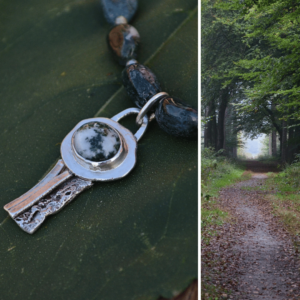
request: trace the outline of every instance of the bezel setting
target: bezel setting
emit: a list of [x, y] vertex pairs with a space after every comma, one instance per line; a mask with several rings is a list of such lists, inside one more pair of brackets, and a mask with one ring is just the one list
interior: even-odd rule
[[[61, 145], [61, 155], [65, 165], [72, 173], [81, 178], [84, 179], [96, 181], [113, 181], [125, 177], [134, 167], [136, 163], [137, 140], [131, 132], [117, 122], [107, 118], [92, 118], [90, 119], [83, 120], [74, 127], [64, 139]], [[105, 161], [95, 162], [84, 158], [78, 154], [74, 146], [74, 136], [78, 129], [89, 123], [102, 123], [108, 126], [118, 134], [120, 141], [120, 147], [115, 156]]]

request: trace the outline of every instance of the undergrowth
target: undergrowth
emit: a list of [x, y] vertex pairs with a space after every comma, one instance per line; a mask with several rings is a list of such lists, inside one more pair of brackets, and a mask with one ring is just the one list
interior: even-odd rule
[[296, 158], [295, 162], [290, 165], [286, 166], [285, 170], [277, 174], [269, 174], [269, 177], [266, 181], [266, 189], [272, 192], [268, 196], [268, 197], [273, 205], [274, 210], [274, 214], [280, 217], [287, 228], [289, 232], [297, 236], [300, 236], [300, 158], [299, 154]]
[[227, 213], [221, 210], [216, 203], [216, 197], [218, 196], [218, 192], [224, 187], [232, 184], [244, 178], [243, 174], [244, 170], [242, 166], [238, 165], [234, 162], [226, 157], [222, 156], [222, 152], [216, 152], [209, 148], [202, 149], [201, 158], [201, 201], [202, 205], [201, 210], [201, 214], [202, 232], [206, 226], [213, 224], [222, 224], [222, 222], [227, 215]]

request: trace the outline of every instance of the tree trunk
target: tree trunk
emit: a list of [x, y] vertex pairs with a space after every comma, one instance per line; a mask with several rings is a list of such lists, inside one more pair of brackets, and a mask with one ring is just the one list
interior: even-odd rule
[[229, 135], [229, 137], [231, 133], [230, 130], [232, 128], [228, 127], [230, 128], [226, 128], [227, 126], [226, 121], [228, 120], [229, 112], [228, 105], [225, 110], [224, 119], [224, 123], [223, 130], [224, 132], [223, 149], [226, 150], [226, 130], [230, 132]]
[[204, 147], [214, 147], [212, 148], [216, 149], [217, 128], [216, 121], [216, 117], [215, 104], [212, 100], [206, 108], [205, 112], [205, 116], [206, 118], [210, 118], [208, 122], [207, 122], [205, 126], [204, 139]]
[[274, 158], [277, 154], [277, 145], [276, 141], [277, 137], [276, 132], [274, 129], [272, 132], [272, 155]]
[[300, 151], [300, 126], [296, 126], [298, 127], [295, 127], [295, 134], [294, 132], [296, 146], [295, 149], [295, 153], [298, 153], [299, 155]]
[[[205, 124], [204, 131], [204, 147], [209, 147], [209, 128], [210, 122], [208, 122]], [[209, 115], [209, 109], [208, 105], [205, 109], [205, 118], [207, 119]]]
[[218, 118], [218, 133], [217, 146], [217, 150], [219, 150], [223, 149], [224, 143], [224, 135], [225, 119], [225, 115], [227, 104], [228, 104], [229, 96], [228, 88], [225, 88], [221, 93], [219, 109]]
[[269, 147], [268, 152], [269, 156], [272, 156], [272, 133], [270, 133], [269, 136], [269, 146], [268, 149]]
[[286, 121], [282, 121], [282, 129], [281, 146], [281, 160], [284, 165], [287, 161], [287, 123]]
[[211, 146], [215, 149], [217, 149], [217, 139], [218, 133], [217, 126], [216, 113], [214, 110], [214, 115], [212, 119], [212, 140], [211, 138], [212, 143]]
[[295, 152], [294, 135], [294, 129], [293, 127], [288, 129], [288, 155], [287, 160], [290, 164], [293, 161]]
[[233, 147], [232, 152], [232, 154], [233, 158], [237, 158], [237, 147]]
[[268, 111], [268, 112], [270, 115], [271, 121], [273, 125], [275, 130], [272, 131], [272, 139], [271, 137], [272, 143], [272, 155], [274, 158], [277, 154], [277, 142], [276, 144], [277, 136], [277, 130], [279, 134], [279, 140], [281, 141], [281, 132], [280, 128], [277, 123], [275, 114], [276, 108], [276, 106], [274, 102], [272, 102], [271, 106], [271, 110]]

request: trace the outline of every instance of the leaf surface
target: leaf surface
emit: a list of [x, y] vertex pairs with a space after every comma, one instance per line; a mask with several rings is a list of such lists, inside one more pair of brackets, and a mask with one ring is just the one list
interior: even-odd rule
[[[163, 132], [153, 121], [138, 146], [138, 161], [134, 170], [124, 179], [108, 183], [97, 183], [89, 190], [82, 193], [58, 214], [48, 218], [41, 228], [32, 236], [25, 233], [9, 218], [4, 210], [0, 210], [0, 288], [3, 299], [130, 299], [145, 300], [156, 299], [161, 295], [167, 298], [184, 289], [197, 275], [197, 142], [174, 138]], [[35, 0], [25, 1], [0, 1], [0, 95], [1, 103], [0, 118], [1, 132], [0, 159], [2, 167], [0, 171], [0, 199], [2, 206], [24, 193], [37, 183], [60, 156], [60, 144], [64, 137], [80, 120], [98, 115], [110, 117], [129, 107], [135, 106], [122, 87], [121, 76], [122, 69], [111, 57], [106, 45], [106, 35], [110, 27], [105, 21], [97, 2], [88, 0], [79, 1], [53, 0], [43, 2]], [[158, 77], [164, 90], [197, 107], [197, 1], [161, 0], [139, 1], [139, 8], [136, 16], [131, 23], [138, 29], [142, 39], [139, 61], [148, 65]], [[122, 123], [134, 131], [134, 118], [129, 118]]]

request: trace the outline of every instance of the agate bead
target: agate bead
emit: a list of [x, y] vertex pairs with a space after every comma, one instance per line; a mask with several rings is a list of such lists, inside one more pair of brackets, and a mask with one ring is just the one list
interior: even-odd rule
[[122, 16], [126, 18], [128, 22], [131, 20], [135, 13], [137, 9], [137, 0], [101, 0], [105, 18], [110, 24], [115, 24], [115, 19], [116, 21], [117, 17]]
[[104, 123], [96, 122], [85, 124], [74, 133], [74, 147], [77, 153], [82, 157], [87, 160], [97, 162], [104, 161], [110, 159], [116, 155], [120, 147], [120, 139], [118, 133], [113, 129]]
[[149, 99], [161, 91], [160, 85], [156, 77], [152, 71], [147, 67], [138, 63], [134, 63], [129, 65], [123, 70], [122, 75], [123, 84], [128, 94], [133, 100], [137, 107], [142, 108], [146, 103]]
[[127, 24], [121, 24], [113, 27], [109, 33], [107, 37], [107, 41], [109, 48], [118, 62], [125, 67], [126, 62], [137, 57], [136, 51], [140, 38], [138, 31], [132, 26]]
[[169, 134], [178, 137], [182, 137], [192, 139], [196, 139], [198, 132], [198, 112], [194, 108], [187, 104], [186, 104], [179, 99], [174, 97], [166, 97], [159, 101], [159, 102], [155, 112], [156, 119], [160, 128]]

